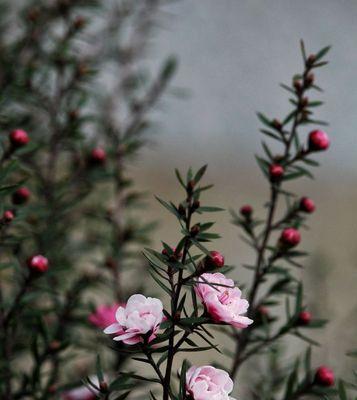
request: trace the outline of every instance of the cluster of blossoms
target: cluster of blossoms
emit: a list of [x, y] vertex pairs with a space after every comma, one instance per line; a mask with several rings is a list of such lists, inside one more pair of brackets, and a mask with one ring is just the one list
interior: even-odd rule
[[[140, 343], [149, 343], [156, 338], [161, 324], [165, 319], [162, 301], [156, 298], [146, 297], [141, 294], [135, 294], [130, 297], [125, 305], [114, 304], [109, 306], [104, 305], [100, 306], [89, 317], [89, 322], [100, 328], [105, 327], [104, 333], [112, 336], [113, 340], [122, 342], [128, 345], [134, 345]], [[230, 324], [236, 328], [246, 328], [254, 321], [243, 315], [247, 312], [249, 304], [247, 300], [241, 298], [241, 292], [235, 285], [233, 280], [227, 278], [221, 273], [203, 273], [195, 283], [195, 292], [205, 308], [206, 313], [214, 323]], [[233, 388], [233, 383], [227, 372], [215, 368], [211, 366], [196, 367], [192, 366], [187, 372], [186, 381], [186, 392], [195, 400], [235, 400], [229, 396]], [[225, 264], [223, 255], [214, 250], [205, 261], [206, 267], [221, 267]]]

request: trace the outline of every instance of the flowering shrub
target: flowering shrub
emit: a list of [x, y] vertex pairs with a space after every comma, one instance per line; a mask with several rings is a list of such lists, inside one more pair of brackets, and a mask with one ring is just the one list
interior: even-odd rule
[[[196, 171], [189, 169], [184, 178], [178, 170], [175, 175], [184, 192], [182, 199], [173, 201], [158, 200], [164, 208], [176, 218], [181, 237], [173, 247], [163, 241], [161, 249], [145, 248], [142, 258], [142, 248], [148, 245], [152, 224], [143, 224], [132, 209], [140, 203], [142, 195], [134, 190], [126, 168], [128, 162], [146, 142], [151, 110], [159, 101], [176, 69], [176, 59], [169, 57], [154, 77], [146, 80], [140, 65], [158, 13], [165, 2], [148, 0], [111, 2], [54, 0], [15, 5], [15, 16], [1, 4], [1, 18], [5, 19], [0, 35], [0, 124], [2, 129], [0, 167], [1, 230], [0, 283], [0, 398], [5, 400], [24, 399], [95, 399], [232, 400], [233, 387], [241, 387], [237, 374], [250, 358], [265, 358], [267, 350], [273, 351], [276, 342], [289, 334], [315, 345], [305, 332], [310, 328], [321, 328], [327, 322], [312, 315], [304, 301], [302, 284], [289, 267], [302, 267], [300, 259], [305, 254], [299, 248], [308, 216], [316, 210], [311, 198], [296, 195], [285, 188], [285, 183], [304, 176], [311, 177], [311, 167], [318, 165], [313, 156], [328, 149], [331, 141], [325, 131], [314, 129], [303, 139], [301, 130], [309, 125], [324, 125], [313, 117], [313, 110], [322, 104], [307, 97], [307, 91], [318, 90], [314, 70], [323, 66], [328, 47], [308, 57], [302, 44], [304, 71], [294, 77], [292, 84], [282, 86], [290, 93], [293, 110], [280, 121], [258, 114], [263, 126], [262, 133], [282, 147], [278, 154], [263, 141], [264, 155], [256, 158], [269, 185], [270, 195], [265, 219], [248, 204], [241, 207], [239, 214], [233, 213], [233, 222], [244, 232], [244, 239], [256, 252], [256, 261], [247, 266], [253, 273], [252, 282], [238, 287], [228, 275], [231, 270], [220, 251], [210, 249], [211, 243], [219, 237], [209, 216], [223, 209], [205, 203], [204, 194], [211, 187], [202, 184], [206, 166]], [[336, 379], [334, 371], [328, 366], [312, 367], [310, 346], [304, 356], [304, 365], [283, 366], [278, 379], [271, 370], [252, 387], [246, 398], [294, 400], [307, 396], [347, 399], [355, 384]], [[225, 365], [197, 365], [194, 355], [202, 351], [218, 351], [228, 356]], [[146, 274], [150, 275], [160, 291], [159, 298], [147, 297]], [[272, 307], [286, 305], [286, 318], [273, 316]], [[105, 89], [100, 80], [114, 70], [112, 86]], [[278, 218], [278, 201], [286, 199], [286, 211]], [[134, 284], [127, 276], [127, 271], [135, 273]], [[181, 363], [178, 356], [184, 353], [189, 355]], [[11, 25], [12, 18], [21, 23]]]

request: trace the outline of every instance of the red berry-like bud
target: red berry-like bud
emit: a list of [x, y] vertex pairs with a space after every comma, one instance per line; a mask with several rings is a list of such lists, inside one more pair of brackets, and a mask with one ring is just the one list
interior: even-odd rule
[[248, 205], [245, 205], [241, 207], [240, 210], [241, 215], [243, 215], [245, 217], [250, 217], [252, 215], [253, 211], [253, 210], [252, 206]]
[[99, 147], [95, 148], [91, 151], [90, 160], [95, 164], [104, 164], [106, 160], [106, 153], [104, 149]]
[[284, 168], [279, 164], [272, 164], [271, 166], [270, 164], [269, 171], [270, 177], [272, 181], [278, 181], [283, 177], [284, 173]]
[[280, 241], [285, 245], [290, 246], [288, 247], [293, 247], [299, 244], [300, 240], [301, 240], [301, 236], [298, 230], [294, 228], [287, 228], [282, 231], [280, 238]]
[[209, 257], [208, 255], [205, 259], [204, 265], [205, 263], [205, 269], [211, 269], [220, 268], [224, 266], [225, 261], [224, 257], [220, 252], [216, 251], [211, 251]]
[[177, 247], [174, 247], [171, 249], [173, 254], [169, 254], [169, 251], [165, 248], [161, 251], [162, 255], [166, 256], [170, 256], [170, 260], [172, 261], [176, 261], [180, 258], [182, 257], [183, 253], [178, 251], [176, 248]]
[[310, 321], [311, 323], [312, 316], [310, 312], [306, 311], [303, 311], [299, 313], [298, 318], [298, 324], [304, 326], [309, 325]]
[[11, 223], [14, 218], [15, 217], [13, 212], [11, 210], [7, 210], [3, 213], [3, 217], [2, 218], [5, 223]]
[[311, 199], [307, 197], [303, 197], [300, 201], [300, 210], [307, 213], [313, 213], [315, 210], [315, 204], [312, 199]]
[[14, 192], [12, 196], [12, 200], [13, 204], [18, 205], [20, 205], [26, 203], [31, 195], [31, 193], [29, 189], [25, 187], [21, 187]]
[[86, 19], [85, 18], [81, 16], [77, 16], [75, 20], [74, 21], [74, 28], [80, 30], [78, 29], [82, 29], [85, 25], [86, 23]]
[[328, 149], [330, 145], [330, 140], [328, 136], [324, 131], [320, 130], [315, 130], [311, 132], [310, 132], [308, 140], [308, 147], [310, 151], [323, 151]]
[[28, 259], [27, 265], [30, 270], [34, 272], [43, 273], [47, 271], [49, 266], [48, 259], [45, 257], [41, 255], [35, 255]]
[[26, 145], [29, 141], [30, 140], [28, 135], [27, 132], [21, 129], [16, 129], [12, 131], [9, 136], [10, 140], [11, 143], [14, 148], [18, 148]]
[[310, 66], [314, 64], [316, 60], [316, 55], [314, 54], [312, 54], [308, 56], [307, 60], [307, 64]]
[[333, 370], [328, 367], [324, 366], [320, 366], [316, 371], [315, 378], [315, 382], [319, 385], [329, 387], [334, 385], [334, 381], [335, 379]]
[[263, 306], [259, 306], [257, 311], [260, 316], [262, 317], [265, 316], [263, 317], [268, 317], [269, 315], [269, 311], [267, 307]]

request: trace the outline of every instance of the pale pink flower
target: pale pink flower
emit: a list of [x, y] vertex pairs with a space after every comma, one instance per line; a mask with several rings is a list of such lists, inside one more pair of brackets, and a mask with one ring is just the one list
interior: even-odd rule
[[88, 389], [87, 387], [83, 386], [84, 387], [77, 388], [70, 391], [64, 394], [62, 397], [63, 400], [94, 400], [97, 398], [95, 394]]
[[217, 369], [211, 366], [205, 366], [199, 367], [193, 366], [189, 368], [186, 374], [186, 392], [195, 400], [236, 400], [232, 397], [228, 395], [233, 391], [233, 382], [228, 373], [220, 369]]
[[144, 296], [140, 294], [135, 294], [129, 298], [125, 307], [119, 307], [115, 314], [116, 322], [107, 327], [103, 332], [107, 334], [116, 335], [112, 340], [120, 341], [130, 345], [143, 342], [143, 335], [149, 335], [148, 340], [149, 342], [155, 339], [158, 329], [164, 318], [162, 302], [158, 299]]
[[103, 329], [116, 322], [116, 320], [115, 315], [117, 310], [120, 305], [117, 303], [115, 303], [111, 305], [99, 305], [93, 313], [89, 315], [88, 319], [90, 323], [97, 327], [101, 329]]
[[247, 311], [249, 304], [247, 300], [241, 298], [241, 292], [238, 288], [234, 286], [234, 281], [225, 277], [222, 273], [206, 273], [201, 275], [195, 287], [195, 292], [201, 300], [205, 307], [208, 313], [215, 322], [223, 322], [231, 325], [237, 328], [245, 328], [254, 321], [244, 315]]

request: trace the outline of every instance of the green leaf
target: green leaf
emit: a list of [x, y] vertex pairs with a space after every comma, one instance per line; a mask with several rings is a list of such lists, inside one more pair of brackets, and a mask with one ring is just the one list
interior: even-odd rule
[[260, 121], [265, 125], [269, 127], [272, 127], [272, 123], [269, 118], [264, 115], [263, 113], [259, 112], [257, 112], [257, 115]]
[[315, 55], [315, 61], [317, 61], [321, 59], [330, 51], [331, 47], [332, 46], [327, 46], [323, 48]]
[[96, 372], [98, 379], [99, 382], [103, 382], [104, 380], [104, 376], [101, 364], [101, 362], [99, 354], [98, 354], [96, 358]]
[[181, 216], [177, 209], [172, 203], [168, 203], [165, 201], [156, 196], [155, 197], [160, 203], [162, 205], [171, 213], [177, 217], [179, 219], [181, 219]]
[[196, 184], [199, 182], [205, 173], [207, 168], [207, 164], [205, 165], [199, 169], [194, 178], [195, 179], [193, 179]]
[[347, 394], [344, 383], [342, 380], [340, 380], [338, 386], [338, 390], [339, 396], [341, 400], [348, 400], [347, 395]]

